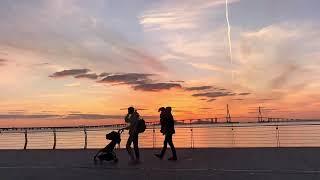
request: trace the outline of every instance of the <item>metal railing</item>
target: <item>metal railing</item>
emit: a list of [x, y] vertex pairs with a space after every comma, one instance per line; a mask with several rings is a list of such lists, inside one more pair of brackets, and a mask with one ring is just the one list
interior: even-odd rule
[[[176, 125], [176, 132], [174, 136], [174, 140], [176, 147], [185, 148], [202, 148], [223, 147], [227, 148], [246, 147], [315, 147], [320, 146], [320, 122], [316, 121], [312, 122], [279, 122], [257, 123], [219, 123], [210, 119], [205, 120], [190, 120], [178, 121]], [[122, 123], [117, 125], [99, 126], [71, 127], [52, 128], [48, 127], [34, 128], [4, 128], [0, 129], [0, 149], [87, 149], [104, 147], [108, 142], [105, 138], [105, 134], [124, 126]], [[164, 136], [160, 133], [160, 126], [155, 123], [148, 123], [146, 131], [139, 135], [139, 141], [140, 147], [149, 148], [158, 148], [162, 146]], [[122, 134], [122, 143], [119, 148], [123, 148], [128, 136], [126, 132]]]

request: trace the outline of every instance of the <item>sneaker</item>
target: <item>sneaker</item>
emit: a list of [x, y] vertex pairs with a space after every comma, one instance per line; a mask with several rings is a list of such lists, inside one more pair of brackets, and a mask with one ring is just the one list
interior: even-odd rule
[[161, 160], [162, 160], [163, 157], [159, 154], [154, 154], [154, 156], [155, 156]]
[[171, 157], [167, 160], [172, 161], [176, 161], [177, 159], [177, 157]]

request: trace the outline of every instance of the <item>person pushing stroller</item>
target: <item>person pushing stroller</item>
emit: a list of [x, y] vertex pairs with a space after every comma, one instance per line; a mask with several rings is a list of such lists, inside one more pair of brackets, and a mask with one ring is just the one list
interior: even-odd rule
[[[138, 144], [139, 134], [140, 133], [144, 131], [146, 127], [143, 119], [140, 119], [140, 115], [139, 114], [133, 107], [129, 107], [128, 110], [128, 112], [124, 119], [125, 119], [125, 122], [129, 124], [128, 125], [126, 128], [123, 129], [129, 130], [129, 136], [126, 144], [126, 148], [129, 155], [131, 163], [132, 162], [140, 162], [140, 156]], [[131, 144], [133, 144], [134, 148], [134, 154], [132, 151]]]

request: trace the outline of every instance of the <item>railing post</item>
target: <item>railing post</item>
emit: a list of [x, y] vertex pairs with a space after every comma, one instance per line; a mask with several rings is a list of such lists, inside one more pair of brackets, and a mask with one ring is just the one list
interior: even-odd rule
[[84, 127], [84, 149], [87, 149], [87, 130], [85, 126]]
[[278, 149], [280, 146], [280, 139], [279, 128], [277, 124], [276, 128], [276, 132], [277, 144]]
[[195, 148], [194, 147], [194, 138], [193, 133], [192, 120], [190, 120], [190, 130], [191, 134], [190, 132], [191, 136], [191, 149]]
[[27, 128], [24, 133], [25, 137], [25, 139], [24, 150], [28, 149], [27, 148], [28, 139]]
[[53, 148], [51, 149], [55, 150], [56, 148], [56, 130], [54, 127], [53, 131], [53, 135], [54, 139], [52, 140], [54, 140], [53, 144]]
[[235, 133], [234, 135], [235, 131], [232, 123], [231, 125], [231, 129], [232, 137], [231, 144], [232, 142], [232, 147], [235, 147], [236, 142], [235, 137]]
[[153, 124], [153, 149], [155, 149], [156, 142], [155, 129], [155, 124]]
[[[121, 143], [118, 144], [118, 149], [121, 149], [121, 144], [120, 146]], [[119, 127], [116, 128], [118, 129], [119, 128], [123, 128], [121, 126]]]
[[231, 128], [232, 132], [231, 131], [232, 135], [232, 141], [231, 144], [232, 142], [232, 147], [235, 147], [235, 139], [234, 128], [232, 124], [232, 130]]

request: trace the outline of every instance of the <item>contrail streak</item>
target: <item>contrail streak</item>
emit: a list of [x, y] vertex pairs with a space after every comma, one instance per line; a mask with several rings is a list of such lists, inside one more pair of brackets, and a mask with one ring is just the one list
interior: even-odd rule
[[233, 60], [232, 49], [231, 34], [231, 29], [229, 21], [229, 17], [228, 6], [228, 0], [226, 0], [226, 11], [225, 9], [226, 14], [226, 18], [228, 30], [228, 35], [229, 49], [229, 53], [231, 65], [233, 64]]

